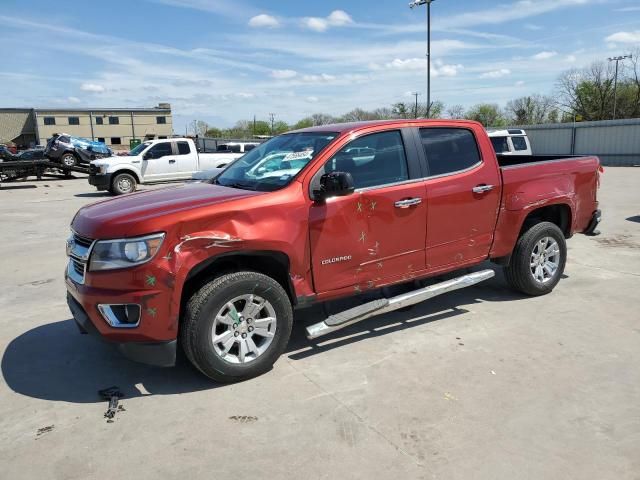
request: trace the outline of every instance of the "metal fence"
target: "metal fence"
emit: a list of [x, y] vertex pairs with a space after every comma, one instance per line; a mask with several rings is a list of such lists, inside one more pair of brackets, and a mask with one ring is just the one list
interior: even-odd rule
[[640, 118], [634, 119], [581, 122], [570, 123], [515, 126], [508, 128], [522, 128], [527, 132], [534, 154], [556, 154], [597, 155], [600, 159], [603, 165], [616, 166], [640, 166]]

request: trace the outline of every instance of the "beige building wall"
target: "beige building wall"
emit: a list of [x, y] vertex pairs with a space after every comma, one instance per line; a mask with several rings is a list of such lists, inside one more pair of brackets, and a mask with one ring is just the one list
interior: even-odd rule
[[[171, 110], [149, 110], [95, 110], [90, 112], [74, 110], [37, 110], [37, 128], [40, 144], [45, 145], [47, 140], [55, 133], [65, 133], [76, 136], [102, 141], [115, 150], [128, 150], [130, 140], [134, 138], [142, 140], [164, 137], [170, 137], [173, 133]], [[79, 119], [77, 125], [71, 123], [70, 117]], [[52, 121], [56, 123], [54, 125], [46, 124]]]

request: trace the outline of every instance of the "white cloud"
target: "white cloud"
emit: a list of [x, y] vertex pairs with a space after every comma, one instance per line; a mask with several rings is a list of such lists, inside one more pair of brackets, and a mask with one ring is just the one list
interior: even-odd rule
[[83, 83], [80, 88], [83, 92], [84, 91], [95, 93], [101, 93], [105, 91], [106, 90], [104, 86], [99, 84], [91, 83]]
[[353, 20], [349, 14], [342, 10], [334, 10], [327, 18], [328, 23], [333, 26], [342, 26], [352, 24]]
[[277, 79], [289, 79], [297, 76], [297, 72], [293, 70], [287, 69], [283, 69], [285, 70], [272, 70], [270, 74], [271, 77]]
[[312, 74], [302, 76], [302, 81], [306, 83], [323, 83], [330, 82], [336, 79], [336, 76], [328, 74], [323, 73], [318, 75]]
[[640, 30], [636, 31], [625, 32], [625, 31], [615, 33], [605, 38], [605, 41], [612, 43], [640, 43]]
[[637, 6], [633, 7], [626, 7], [615, 9], [615, 11], [622, 12], [629, 12], [640, 11], [640, 6]]
[[307, 98], [306, 96], [306, 101], [310, 103], [317, 103], [319, 100], [319, 98], [315, 96], [308, 96]]
[[278, 19], [270, 15], [265, 14], [261, 14], [251, 18], [248, 23], [250, 27], [259, 28], [263, 27], [270, 28], [276, 28], [280, 26]]
[[526, 83], [524, 81], [520, 80], [516, 82], [515, 81], [515, 86], [520, 87], [518, 86], [522, 86]]
[[536, 54], [531, 57], [534, 60], [544, 60], [549, 59], [556, 56], [557, 55], [557, 51], [543, 51], [537, 54]]
[[568, 55], [565, 59], [565, 61], [569, 63], [573, 63], [576, 62], [577, 59], [575, 55]]
[[81, 103], [81, 101], [78, 97], [72, 96], [68, 96], [67, 99], [69, 103]]
[[496, 70], [495, 70], [482, 73], [479, 78], [498, 78], [506, 76], [511, 74], [511, 70], [504, 68]]
[[303, 19], [303, 25], [310, 29], [318, 32], [322, 32], [326, 31], [329, 26], [328, 22], [325, 19], [317, 17], [308, 17]]
[[533, 31], [538, 31], [542, 29], [544, 28], [540, 26], [535, 24], [530, 24], [530, 23], [524, 25], [524, 28]]
[[329, 14], [326, 18], [316, 17], [306, 17], [302, 19], [302, 23], [307, 28], [319, 32], [324, 32], [330, 27], [336, 27], [345, 26], [353, 23], [351, 16], [342, 10], [335, 10]]
[[[392, 61], [387, 63], [384, 65], [387, 69], [400, 70], [427, 70], [427, 60], [423, 58], [411, 58], [403, 59], [397, 58]], [[445, 64], [439, 60], [432, 63], [431, 70], [431, 75], [434, 77], [443, 76], [447, 77], [456, 76], [463, 66], [459, 64]], [[373, 68], [374, 70], [380, 68]]]
[[240, 98], [246, 99], [250, 98], [254, 98], [256, 96], [252, 93], [243, 92], [239, 92], [235, 94], [235, 95]]

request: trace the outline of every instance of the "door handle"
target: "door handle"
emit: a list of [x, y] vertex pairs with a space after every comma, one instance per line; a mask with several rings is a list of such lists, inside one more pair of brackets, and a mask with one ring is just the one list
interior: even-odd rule
[[492, 185], [488, 185], [482, 184], [484, 185], [479, 185], [472, 188], [472, 192], [478, 194], [487, 192], [492, 190], [495, 187]]
[[174, 159], [170, 159], [169, 162], [171, 164], [176, 163], [176, 160]]
[[398, 201], [394, 204], [396, 208], [400, 208], [405, 209], [410, 207], [416, 205], [420, 204], [422, 201], [422, 199], [418, 197], [414, 198], [411, 198]]

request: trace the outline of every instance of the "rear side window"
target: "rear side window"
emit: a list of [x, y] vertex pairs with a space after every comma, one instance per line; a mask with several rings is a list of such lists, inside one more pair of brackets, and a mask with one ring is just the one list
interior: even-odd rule
[[520, 151], [527, 150], [527, 145], [526, 141], [524, 137], [512, 137], [512, 141], [514, 148], [516, 151]]
[[[348, 144], [331, 159], [325, 165], [323, 173], [338, 171], [351, 173], [356, 188], [362, 188], [380, 186], [401, 181], [408, 180], [408, 170], [403, 141], [400, 131], [389, 131], [367, 135], [359, 138]], [[358, 152], [367, 152], [364, 155]]]
[[177, 143], [179, 155], [186, 155], [190, 153], [190, 148], [188, 142], [182, 141], [177, 142]]
[[471, 131], [459, 128], [426, 128], [420, 130], [421, 141], [428, 161], [430, 176], [453, 173], [459, 171], [464, 170], [481, 162], [476, 141]]
[[507, 141], [507, 137], [490, 137], [491, 142], [493, 145], [495, 152], [498, 153], [508, 152], [509, 150], [508, 142]]

